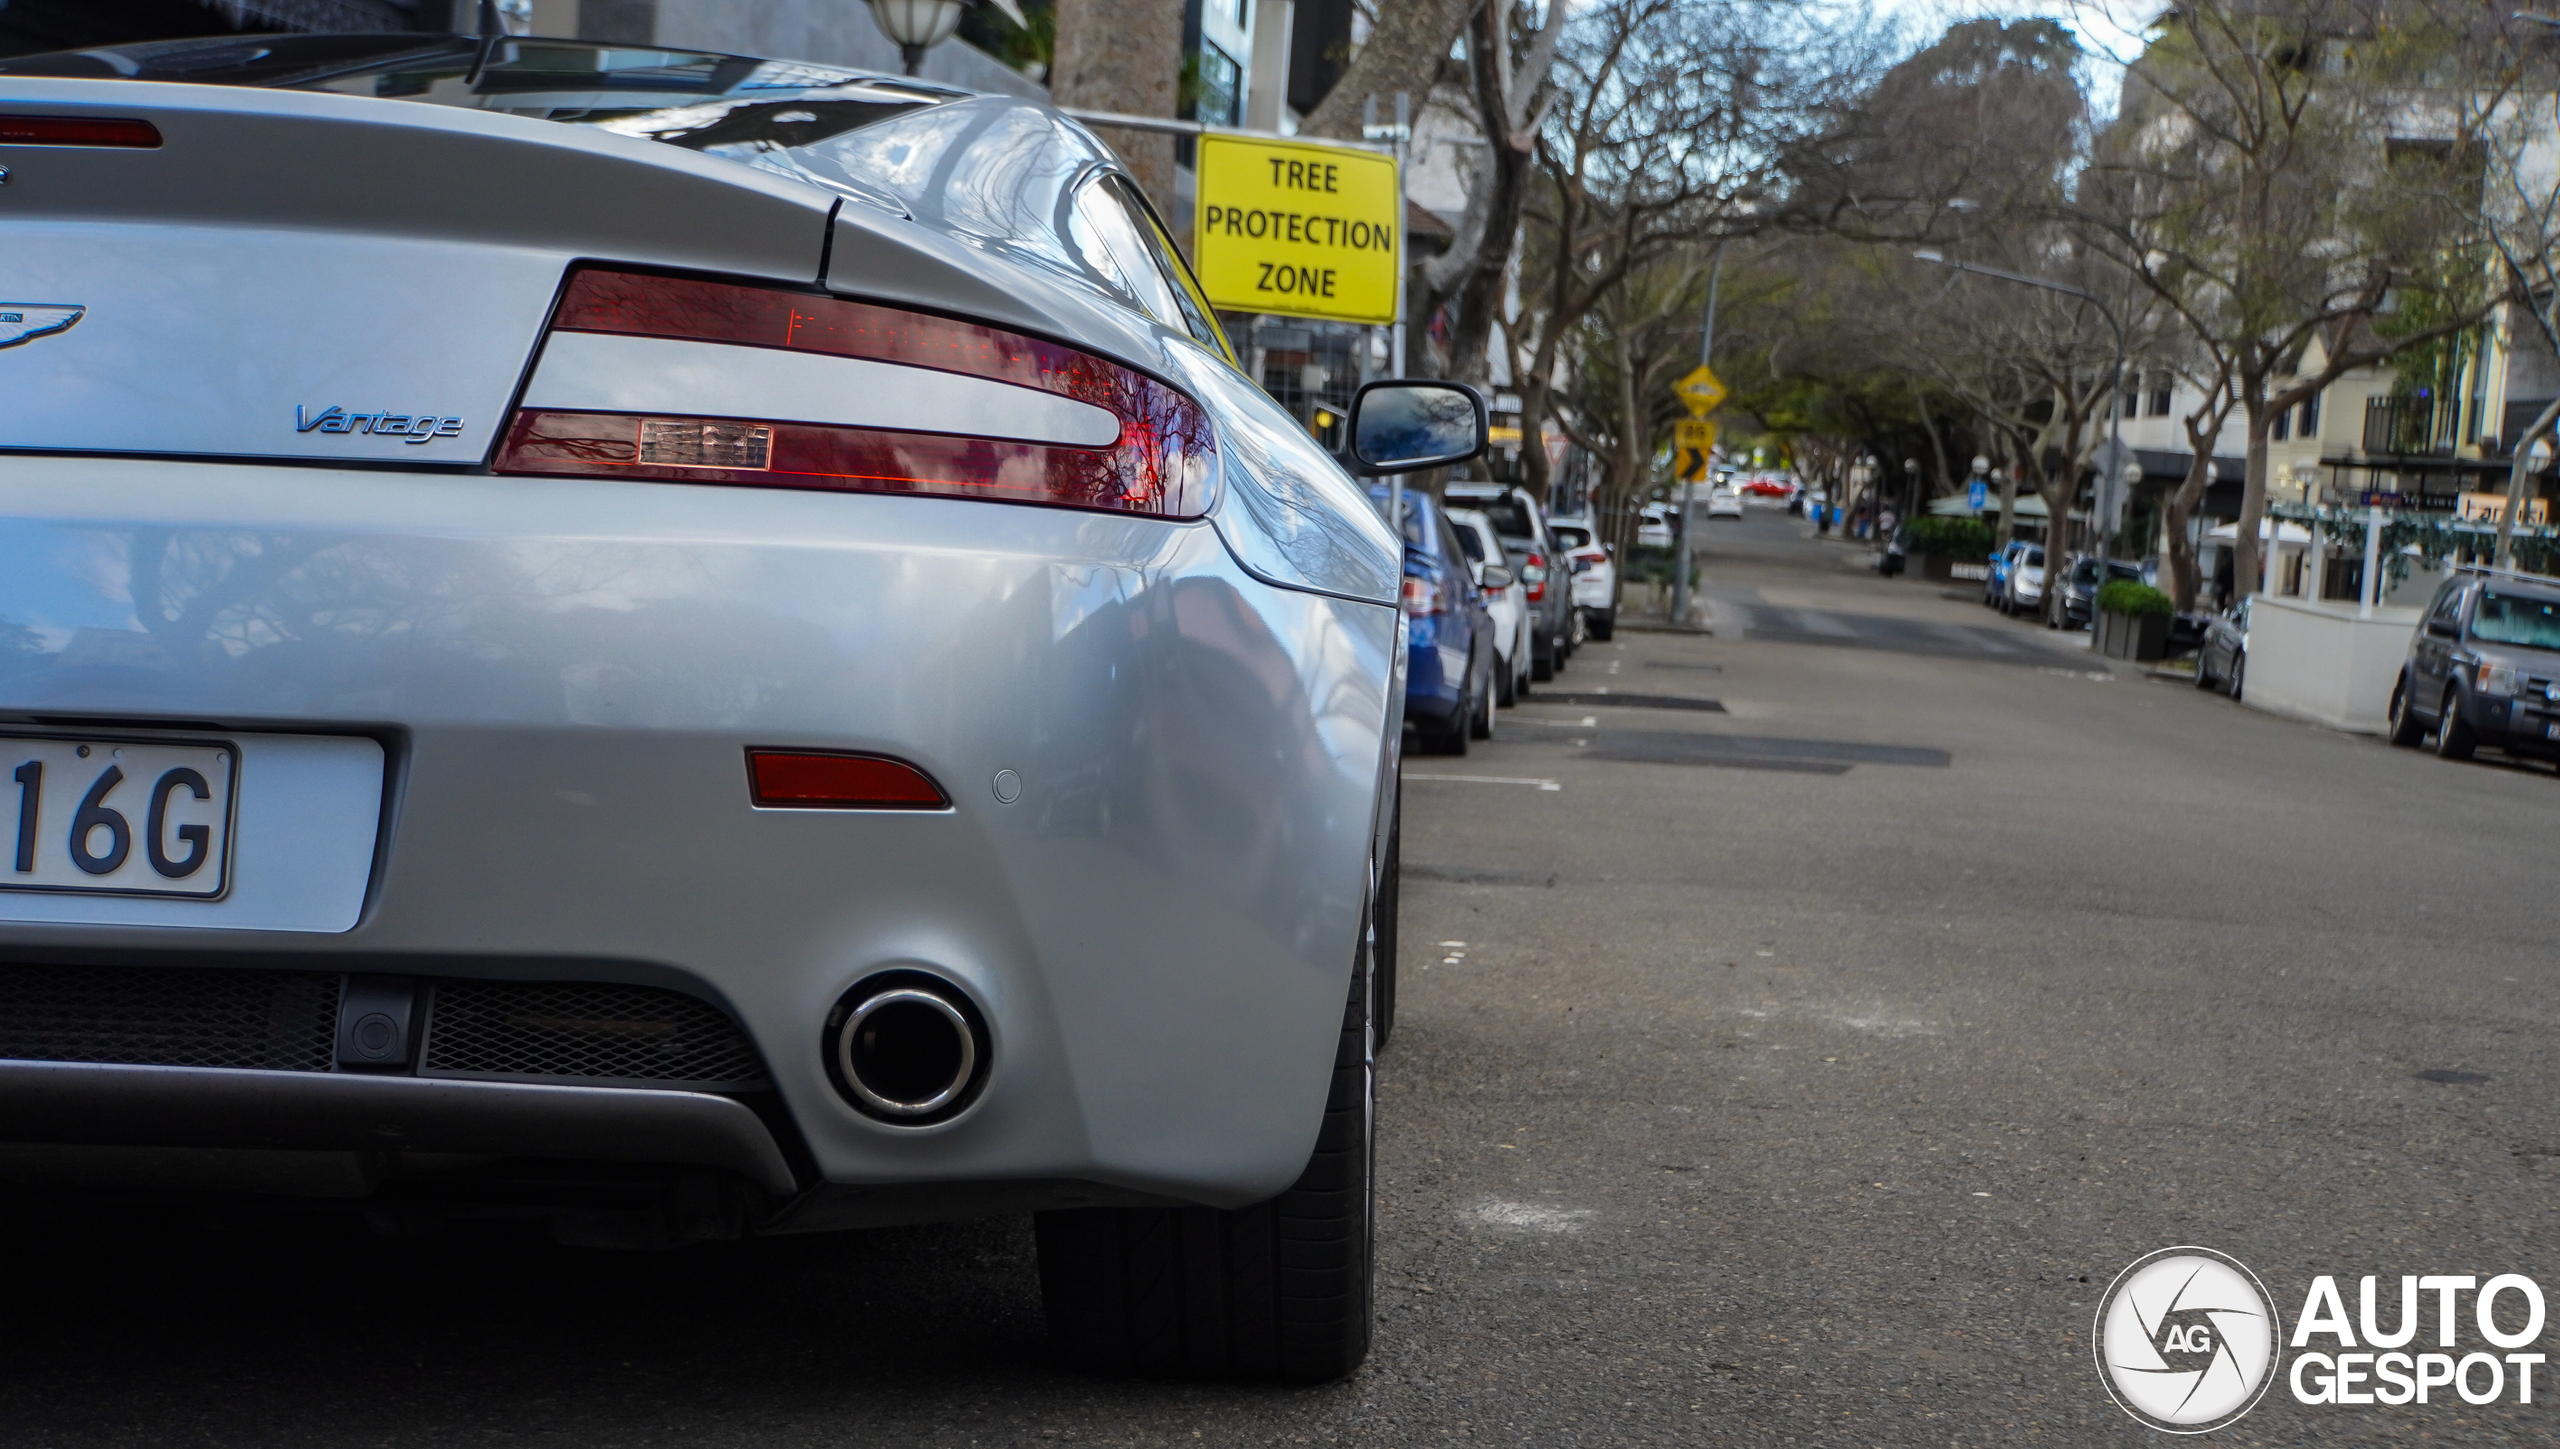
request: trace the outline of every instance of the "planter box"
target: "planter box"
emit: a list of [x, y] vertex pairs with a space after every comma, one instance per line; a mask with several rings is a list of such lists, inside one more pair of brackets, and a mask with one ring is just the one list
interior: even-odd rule
[[2377, 608], [2371, 616], [2362, 616], [2354, 604], [2317, 603], [2294, 598], [2259, 595], [2252, 606], [2243, 703], [2268, 712], [2356, 732], [2381, 734], [2390, 693], [2422, 611], [2414, 608]]
[[2098, 616], [2096, 647], [2105, 657], [2136, 662], [2153, 662], [2165, 657], [2171, 619], [2164, 615], [2133, 616], [2101, 610]]

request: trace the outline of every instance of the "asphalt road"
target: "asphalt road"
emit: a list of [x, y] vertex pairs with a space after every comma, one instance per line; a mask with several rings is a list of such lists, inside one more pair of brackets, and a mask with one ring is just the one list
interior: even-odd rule
[[[2070, 641], [1946, 597], [1938, 586], [1861, 574], [1791, 519], [1759, 514], [1716, 529], [1703, 583], [1720, 631], [1711, 639], [1631, 631], [1593, 647], [1466, 758], [1409, 761], [1402, 1019], [1382, 1066], [1380, 1341], [1354, 1381], [1314, 1391], [1110, 1382], [1060, 1372], [1042, 1348], [1027, 1224], [1006, 1222], [615, 1257], [489, 1234], [382, 1243], [329, 1225], [136, 1235], [123, 1221], [18, 1225], [0, 1305], [0, 1440], [16, 1445], [1735, 1444], [2129, 1444], [2156, 1439], [2109, 1402], [2090, 1361], [2091, 1312], [2112, 1276], [2151, 1248], [2201, 1242], [2254, 1267], [2290, 1326], [2312, 1274], [2356, 1275], [2528, 1273], [2550, 1284], [2551, 1187], [2560, 1170], [2550, 990], [2560, 915], [2550, 883], [2560, 783], [2545, 766], [2463, 765], [2278, 720], [2175, 683], [2107, 669]], [[2215, 1443], [2489, 1443], [2560, 1439], [2541, 1381], [2534, 1405], [2303, 1408], [2281, 1388]]]

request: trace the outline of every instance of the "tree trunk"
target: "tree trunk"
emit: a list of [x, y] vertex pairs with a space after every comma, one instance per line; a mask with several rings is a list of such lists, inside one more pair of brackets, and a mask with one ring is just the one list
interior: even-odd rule
[[[1302, 135], [1359, 140], [1364, 101], [1371, 95], [1386, 97], [1399, 90], [1411, 93], [1416, 110], [1427, 96], [1458, 35], [1479, 8], [1478, 0], [1381, 0], [1374, 30], [1336, 84], [1300, 128]], [[1158, 4], [1179, 26], [1181, 7]]]
[[2260, 592], [2265, 572], [2259, 531], [2266, 514], [2266, 493], [2270, 420], [2262, 377], [2248, 380], [2244, 397], [2247, 425], [2243, 501], [2236, 529], [2234, 596], [2243, 598]]
[[2189, 535], [2191, 522], [2210, 481], [2211, 459], [2209, 449], [2199, 449], [2192, 457], [2189, 471], [2167, 500], [2168, 549], [2174, 605], [2179, 611], [2193, 611], [2202, 584], [2195, 546]]
[[[1181, 63], [1182, 9], [1158, 0], [1058, 0], [1053, 64], [1050, 72], [1051, 100], [1061, 107], [1170, 118], [1176, 114]], [[1169, 217], [1177, 216], [1172, 137], [1144, 132], [1113, 130], [1106, 135], [1159, 211]]]

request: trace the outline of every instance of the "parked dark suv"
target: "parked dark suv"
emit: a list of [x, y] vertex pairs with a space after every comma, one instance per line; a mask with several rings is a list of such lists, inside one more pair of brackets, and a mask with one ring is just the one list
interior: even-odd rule
[[2415, 747], [2433, 730], [2439, 756], [2464, 760], [2483, 744], [2517, 755], [2560, 756], [2560, 582], [2485, 570], [2465, 570], [2443, 583], [2414, 636], [2390, 703], [2389, 738], [2394, 745]]

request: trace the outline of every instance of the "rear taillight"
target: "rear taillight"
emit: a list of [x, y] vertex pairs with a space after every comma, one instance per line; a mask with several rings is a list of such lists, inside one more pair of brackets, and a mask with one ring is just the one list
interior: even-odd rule
[[523, 407], [511, 419], [494, 468], [500, 473], [584, 475], [824, 490], [928, 494], [1196, 518], [1209, 504], [1216, 445], [1207, 413], [1193, 400], [1156, 379], [1071, 348], [991, 327], [803, 292], [588, 268], [571, 276]]
[[748, 761], [751, 798], [756, 805], [768, 808], [903, 810], [944, 810], [952, 803], [936, 782], [915, 766], [890, 757], [832, 752], [749, 750]]
[[1429, 579], [1406, 575], [1402, 581], [1401, 600], [1403, 609], [1409, 616], [1420, 617], [1434, 615], [1444, 612], [1439, 593]]
[[1541, 553], [1532, 551], [1525, 556], [1521, 577], [1526, 587], [1526, 599], [1531, 602], [1543, 601], [1547, 575], [1545, 560]]
[[136, 119], [8, 115], [0, 115], [0, 145], [79, 146], [147, 149], [162, 146], [162, 136], [151, 122]]

